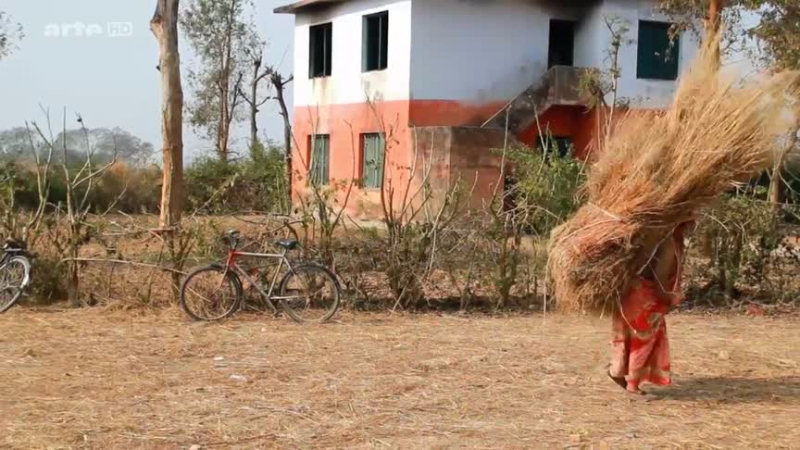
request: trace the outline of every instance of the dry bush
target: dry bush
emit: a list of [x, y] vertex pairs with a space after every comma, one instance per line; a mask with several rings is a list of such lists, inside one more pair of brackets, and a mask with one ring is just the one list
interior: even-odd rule
[[572, 219], [552, 232], [551, 270], [559, 306], [566, 311], [609, 312], [615, 308], [627, 285], [649, 261], [654, 249], [680, 223], [690, 219], [694, 212], [712, 203], [719, 195], [771, 166], [771, 151], [779, 134], [785, 96], [799, 80], [795, 73], [776, 75], [741, 85], [734, 80], [720, 77], [709, 55], [702, 55], [681, 80], [676, 98], [665, 114], [627, 115], [605, 142], [599, 159], [590, 172], [587, 185], [589, 201]]
[[791, 244], [797, 231], [783, 222], [781, 211], [776, 211], [773, 205], [763, 200], [764, 192], [757, 196], [750, 190], [725, 196], [703, 212], [690, 242], [687, 276], [691, 303], [696, 306], [711, 307], [736, 307], [744, 303], [770, 304], [796, 301], [799, 288], [796, 279], [796, 274], [800, 261], [797, 249]]

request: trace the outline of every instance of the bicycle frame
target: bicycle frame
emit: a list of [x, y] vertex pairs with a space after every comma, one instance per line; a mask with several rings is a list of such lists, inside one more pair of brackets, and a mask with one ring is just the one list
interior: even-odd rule
[[[294, 270], [286, 255], [286, 249], [281, 253], [262, 253], [242, 252], [231, 248], [226, 259], [224, 269], [226, 274], [231, 269], [241, 278], [249, 282], [266, 301], [270, 308], [274, 313], [278, 313], [278, 310], [272, 299], [283, 300], [294, 297], [273, 296], [274, 290], [284, 264], [286, 264], [290, 272]], [[278, 259], [279, 263], [274, 273], [268, 290], [266, 293], [261, 285], [236, 263], [237, 258]]]

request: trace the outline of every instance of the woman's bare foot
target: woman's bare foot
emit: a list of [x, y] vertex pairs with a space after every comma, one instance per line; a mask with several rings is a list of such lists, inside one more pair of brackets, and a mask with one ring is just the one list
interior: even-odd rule
[[629, 398], [633, 400], [642, 400], [647, 402], [657, 400], [660, 398], [651, 392], [647, 392], [643, 391], [636, 386], [628, 385], [626, 388]]
[[629, 394], [636, 395], [643, 395], [647, 394], [644, 391], [640, 390], [638, 386], [629, 384], [626, 385], [626, 390]]

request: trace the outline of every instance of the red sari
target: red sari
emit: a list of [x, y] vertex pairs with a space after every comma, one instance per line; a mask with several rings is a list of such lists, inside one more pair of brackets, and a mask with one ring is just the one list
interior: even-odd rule
[[[640, 279], [622, 301], [621, 310], [614, 314], [612, 323], [614, 334], [612, 344], [613, 349], [610, 376], [617, 378], [625, 377], [629, 388], [637, 388], [643, 382], [664, 386], [671, 384], [669, 348], [665, 318], [670, 306], [658, 301], [656, 281]], [[679, 289], [682, 255], [682, 233], [676, 231], [673, 235], [673, 241], [675, 245], [678, 269], [671, 279], [668, 288], [676, 294]]]

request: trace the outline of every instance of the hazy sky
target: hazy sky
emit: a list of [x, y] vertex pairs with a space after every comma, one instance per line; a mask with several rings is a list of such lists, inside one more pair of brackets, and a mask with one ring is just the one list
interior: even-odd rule
[[[54, 122], [60, 122], [64, 106], [68, 111], [68, 126], [76, 125], [75, 112], [81, 113], [88, 127], [121, 127], [160, 148], [160, 94], [157, 44], [149, 29], [149, 21], [155, 9], [156, 0], [0, 0], [0, 8], [22, 24], [26, 35], [13, 55], [0, 62], [0, 130], [22, 125], [27, 120], [45, 121], [39, 105], [49, 107]], [[256, 8], [256, 22], [261, 34], [269, 43], [265, 59], [288, 75], [292, 69], [292, 44], [293, 16], [273, 14], [272, 9], [291, 0], [254, 0]], [[276, 106], [262, 108], [260, 116], [260, 132], [280, 142], [282, 125]], [[185, 136], [187, 159], [210, 150], [210, 144], [199, 139], [191, 128], [187, 126]], [[193, 62], [191, 51], [182, 45], [183, 75], [187, 65]], [[242, 129], [236, 136], [240, 148], [244, 145], [247, 133]], [[75, 24], [85, 24], [83, 37], [76, 37]]]

